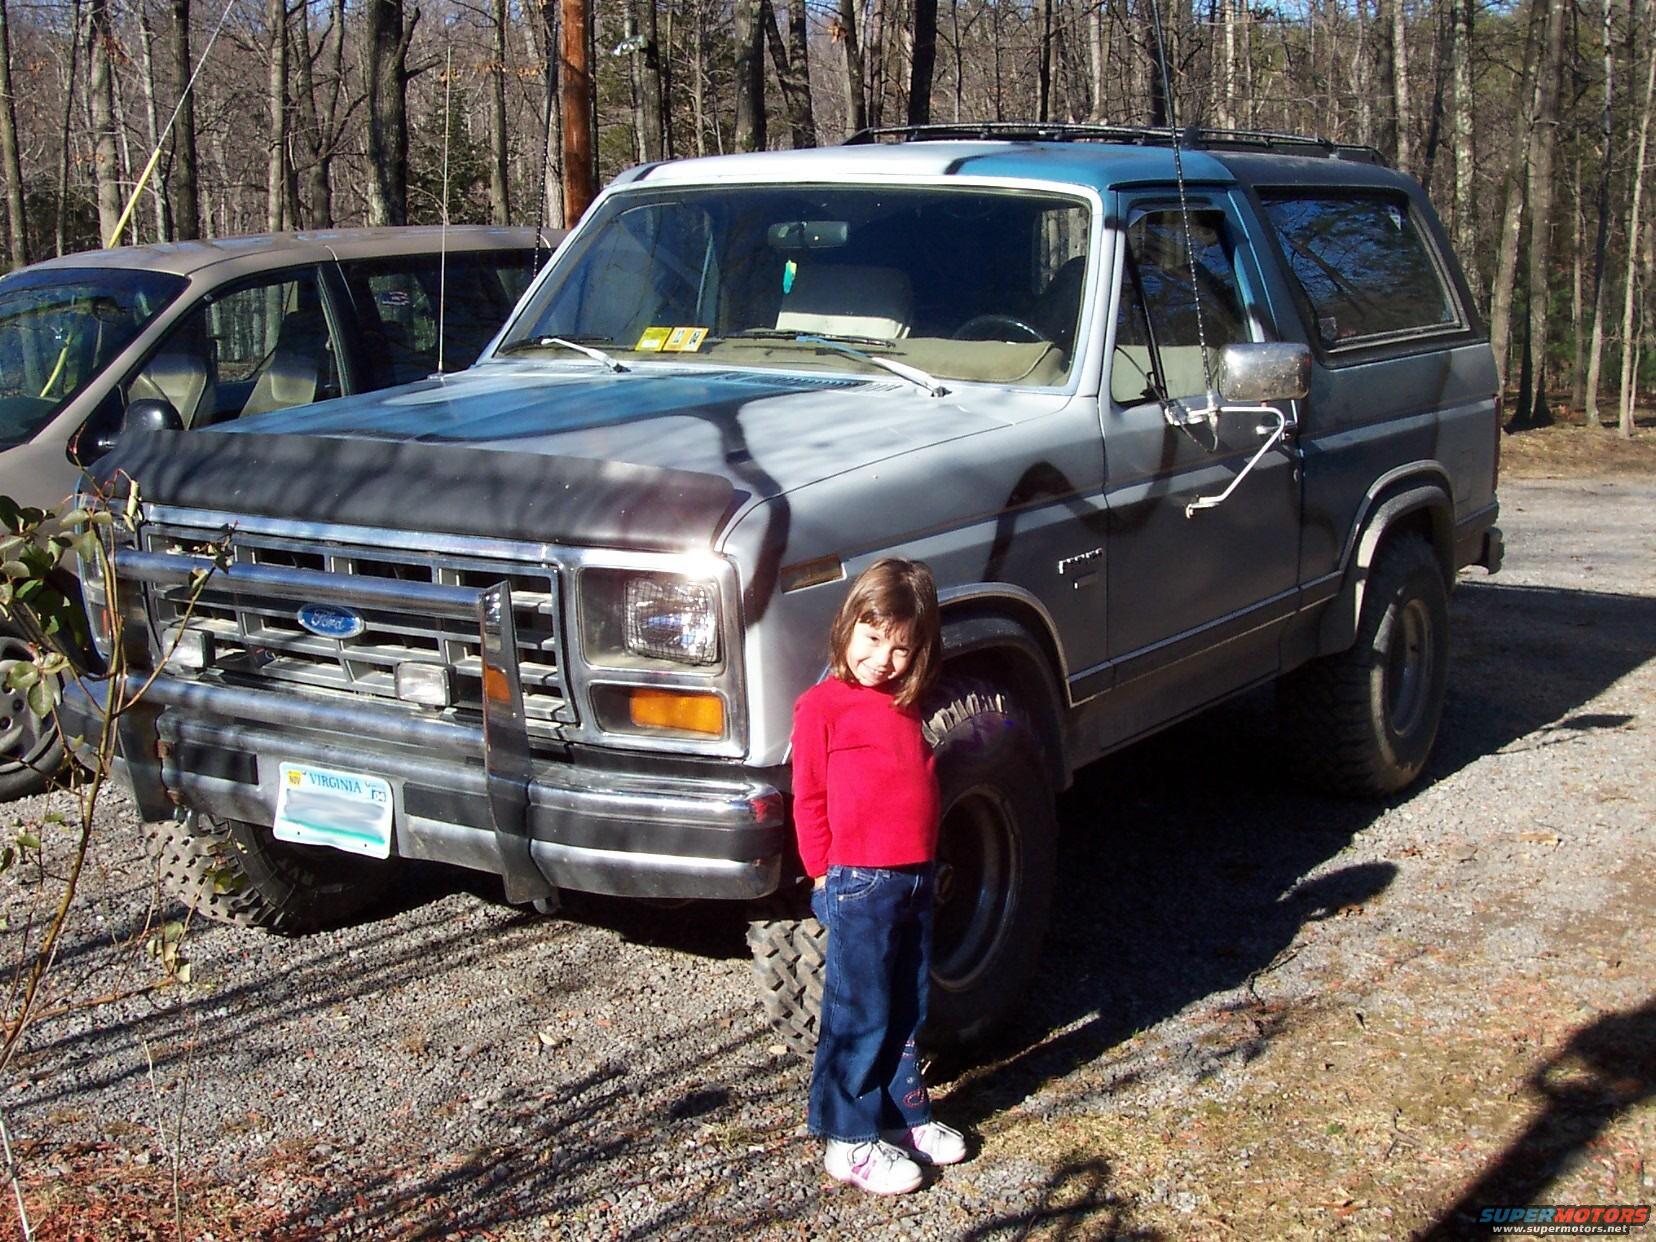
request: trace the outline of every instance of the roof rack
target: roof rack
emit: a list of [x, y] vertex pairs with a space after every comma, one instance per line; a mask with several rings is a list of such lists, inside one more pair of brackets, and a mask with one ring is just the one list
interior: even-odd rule
[[[1034, 142], [1102, 142], [1171, 148], [1174, 134], [1168, 128], [1132, 125], [988, 121], [878, 127], [860, 130], [845, 140], [845, 145], [952, 140], [988, 140]], [[1338, 143], [1318, 137], [1250, 130], [1190, 127], [1178, 132], [1180, 146], [1196, 150], [1248, 150], [1320, 156], [1383, 166], [1387, 163], [1376, 147]]]

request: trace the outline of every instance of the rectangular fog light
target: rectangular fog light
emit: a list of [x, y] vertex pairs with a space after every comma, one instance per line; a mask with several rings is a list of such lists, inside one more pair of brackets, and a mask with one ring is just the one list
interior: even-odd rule
[[176, 671], [193, 672], [203, 670], [211, 664], [213, 655], [211, 635], [201, 631], [174, 629], [167, 634], [163, 651], [165, 667]]
[[397, 665], [395, 671], [395, 693], [399, 699], [425, 706], [446, 707], [452, 705], [452, 693], [448, 667], [443, 665], [412, 662], [404, 662]]
[[716, 694], [671, 691], [647, 688], [631, 688], [629, 695], [630, 720], [634, 726], [644, 728], [663, 728], [721, 737], [724, 730], [723, 702]]

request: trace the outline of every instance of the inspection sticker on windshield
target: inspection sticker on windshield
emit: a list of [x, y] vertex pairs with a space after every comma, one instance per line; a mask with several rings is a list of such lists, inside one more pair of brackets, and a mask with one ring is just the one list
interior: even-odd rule
[[698, 352], [708, 333], [708, 328], [693, 325], [671, 327], [653, 326], [645, 329], [634, 348], [637, 352]]
[[274, 829], [276, 839], [302, 844], [325, 845], [348, 852], [384, 859], [390, 855], [393, 807], [390, 785], [382, 779], [295, 763], [281, 763]]

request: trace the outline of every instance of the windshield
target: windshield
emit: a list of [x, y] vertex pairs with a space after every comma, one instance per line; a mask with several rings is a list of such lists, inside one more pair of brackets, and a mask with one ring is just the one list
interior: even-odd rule
[[154, 316], [184, 288], [186, 282], [178, 276], [136, 270], [55, 268], [19, 272], [0, 279], [0, 445], [21, 444], [47, 422], [123, 350]]
[[[1090, 234], [1090, 208], [1082, 201], [1049, 194], [970, 187], [719, 186], [628, 190], [608, 199], [502, 342], [500, 354], [544, 350], [570, 359], [569, 342], [597, 347], [622, 361], [691, 355], [734, 365], [821, 369], [878, 375], [864, 354], [899, 362], [940, 378], [1034, 385], [1058, 385], [1070, 371]], [[833, 350], [820, 338], [857, 347]]]

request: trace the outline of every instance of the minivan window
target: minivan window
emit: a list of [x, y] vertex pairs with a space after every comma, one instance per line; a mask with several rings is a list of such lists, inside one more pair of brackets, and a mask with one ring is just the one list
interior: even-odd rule
[[[383, 387], [422, 379], [440, 369], [448, 373], [468, 367], [505, 321], [535, 273], [533, 251], [497, 253], [449, 253], [445, 267], [439, 255], [418, 255], [344, 262], [340, 264], [362, 333], [368, 387]], [[438, 324], [442, 319], [442, 350], [438, 349]]]
[[1279, 238], [1290, 270], [1307, 300], [1321, 344], [1327, 349], [1374, 343], [1400, 335], [1459, 327], [1460, 319], [1439, 265], [1405, 200], [1387, 195], [1278, 192], [1266, 193], [1264, 210]]
[[0, 447], [22, 444], [54, 416], [95, 376], [187, 285], [179, 276], [141, 270], [52, 268], [20, 272], [0, 279]]

